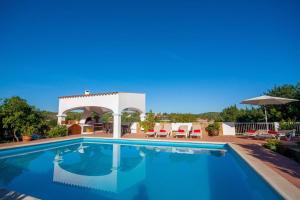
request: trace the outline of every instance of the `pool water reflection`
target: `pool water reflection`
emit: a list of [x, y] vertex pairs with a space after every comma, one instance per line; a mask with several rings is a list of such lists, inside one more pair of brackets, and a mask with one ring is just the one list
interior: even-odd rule
[[280, 198], [261, 178], [233, 153], [231, 149], [212, 149], [140, 145], [123, 145], [112, 143], [108, 144], [92, 142], [77, 142], [72, 144], [36, 152], [29, 152], [23, 155], [0, 157], [0, 187], [24, 193], [42, 199], [150, 199], [265, 199], [276, 199]]

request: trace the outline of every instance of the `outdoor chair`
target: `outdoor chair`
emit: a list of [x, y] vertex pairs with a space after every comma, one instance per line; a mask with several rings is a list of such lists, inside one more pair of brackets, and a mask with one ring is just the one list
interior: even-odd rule
[[202, 138], [202, 130], [200, 125], [192, 125], [192, 129], [190, 135], [191, 139], [193, 137], [198, 137]]
[[250, 137], [254, 137], [258, 135], [258, 134], [257, 130], [251, 129], [249, 130], [247, 130], [244, 134], [245, 136]]
[[156, 135], [158, 137], [162, 136], [169, 137], [171, 134], [172, 129], [171, 128], [171, 124], [167, 123], [169, 124], [163, 124], [163, 125], [159, 130]]
[[187, 138], [189, 133], [188, 126], [186, 125], [183, 125], [179, 126], [178, 130], [173, 132], [174, 133], [176, 138], [179, 136], [183, 136]]
[[145, 133], [145, 136], [148, 137], [150, 136], [155, 137], [157, 133], [160, 129], [160, 124], [155, 124], [154, 128], [149, 130]]

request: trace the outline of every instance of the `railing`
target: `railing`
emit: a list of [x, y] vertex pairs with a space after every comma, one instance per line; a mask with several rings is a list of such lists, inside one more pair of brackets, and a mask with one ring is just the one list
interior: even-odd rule
[[[267, 128], [267, 124], [262, 122], [258, 122], [254, 123], [250, 122], [236, 122], [235, 125], [235, 130], [236, 134], [240, 134], [244, 133], [249, 130], [251, 129], [254, 130], [266, 130]], [[268, 129], [271, 130], [275, 130], [275, 126], [274, 123], [268, 123]]]
[[[235, 130], [236, 134], [240, 134], [244, 133], [249, 130], [251, 129], [256, 130], [267, 130], [267, 124], [263, 122], [236, 122], [235, 125]], [[268, 129], [270, 130], [274, 130], [278, 128], [279, 127], [279, 123], [277, 122], [269, 122], [268, 125]], [[295, 126], [296, 132], [296, 136], [300, 136], [300, 122], [296, 122]]]

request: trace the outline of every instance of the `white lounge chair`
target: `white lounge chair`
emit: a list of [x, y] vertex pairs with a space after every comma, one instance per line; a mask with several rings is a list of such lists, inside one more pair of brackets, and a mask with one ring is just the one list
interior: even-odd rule
[[246, 131], [243, 135], [247, 137], [255, 137], [259, 134], [257, 130], [251, 129], [250, 129]]
[[162, 136], [169, 137], [171, 134], [172, 129], [171, 128], [171, 124], [163, 124], [163, 125], [159, 130], [156, 135], [158, 137]]
[[155, 124], [154, 128], [150, 130], [148, 130], [145, 134], [146, 137], [152, 136], [155, 137], [160, 128], [160, 125], [159, 124]]
[[200, 125], [192, 125], [192, 130], [190, 134], [190, 137], [198, 137], [202, 138], [202, 130]]
[[183, 125], [179, 126], [179, 127], [177, 131], [173, 131], [173, 133], [174, 133], [176, 138], [179, 136], [183, 136], [187, 138], [189, 133], [188, 126], [186, 125]]

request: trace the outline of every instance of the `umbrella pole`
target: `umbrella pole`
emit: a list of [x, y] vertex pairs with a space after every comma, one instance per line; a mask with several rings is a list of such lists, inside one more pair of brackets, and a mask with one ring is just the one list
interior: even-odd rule
[[267, 132], [269, 131], [268, 121], [267, 116], [266, 106], [264, 106], [265, 120], [266, 124]]

